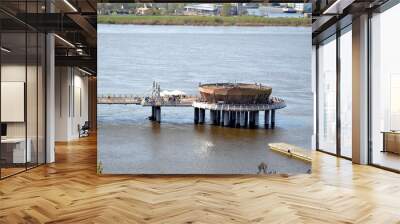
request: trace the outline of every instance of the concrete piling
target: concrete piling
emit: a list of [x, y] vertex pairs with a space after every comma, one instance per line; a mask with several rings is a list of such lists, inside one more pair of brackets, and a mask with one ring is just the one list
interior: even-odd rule
[[156, 114], [155, 118], [157, 119], [155, 119], [159, 124], [161, 121], [161, 107], [160, 106], [156, 106], [155, 109], [155, 116]]
[[205, 109], [201, 109], [200, 107], [199, 112], [199, 124], [204, 124], [205, 122]]
[[271, 128], [275, 128], [275, 110], [271, 110]]
[[220, 125], [221, 119], [221, 112], [222, 111], [218, 110], [216, 112], [216, 125]]
[[240, 127], [245, 127], [246, 126], [245, 121], [245, 113], [247, 112], [243, 111], [240, 111]]
[[155, 119], [155, 108], [153, 105], [151, 108], [151, 117], [150, 115], [149, 120], [154, 121]]
[[245, 111], [244, 114], [245, 115], [244, 118], [245, 119], [244, 123], [244, 127], [247, 127], [249, 123], [249, 118], [248, 120], [249, 116], [249, 112], [247, 111]]
[[266, 129], [268, 129], [270, 124], [270, 110], [266, 110], [264, 114], [264, 125]]
[[256, 128], [259, 124], [259, 111], [254, 111], [254, 118], [255, 122], [254, 123]]
[[199, 123], [199, 108], [196, 108], [195, 106], [194, 111], [194, 123], [197, 124]]
[[[244, 127], [255, 128], [259, 126], [259, 121], [260, 111], [257, 110], [253, 111], [248, 111], [242, 110], [236, 111], [226, 110], [220, 109], [221, 110], [210, 109], [210, 123], [213, 125], [219, 125], [227, 127], [244, 128]], [[275, 128], [275, 109], [264, 110], [264, 124], [265, 128]], [[206, 123], [206, 109], [194, 107], [194, 124], [202, 124]], [[161, 106], [152, 106], [151, 116], [148, 118], [153, 121], [161, 122]]]
[[224, 120], [223, 125], [227, 127], [227, 125], [228, 127], [230, 123], [229, 120], [230, 122], [229, 117], [229, 111], [223, 111], [223, 122]]
[[236, 127], [238, 127], [239, 129], [240, 125], [240, 115], [241, 115], [239, 111], [237, 111], [235, 112], [236, 118], [235, 128]]
[[220, 120], [219, 121], [219, 125], [223, 126], [224, 118], [224, 114], [222, 110], [219, 111], [219, 116]]
[[210, 110], [210, 121], [212, 125], [215, 125], [216, 121], [215, 120], [215, 110]]
[[229, 115], [230, 113], [230, 127], [235, 127], [236, 119], [236, 115], [235, 111], [230, 111]]
[[249, 111], [249, 126], [250, 128], [254, 128], [255, 126], [255, 116], [254, 111]]

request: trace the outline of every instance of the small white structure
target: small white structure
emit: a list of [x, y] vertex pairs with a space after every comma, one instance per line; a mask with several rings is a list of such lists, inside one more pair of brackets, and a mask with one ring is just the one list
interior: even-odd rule
[[218, 13], [218, 6], [215, 4], [193, 4], [191, 5], [186, 6], [185, 5], [183, 14], [186, 15], [217, 15]]
[[186, 93], [182, 91], [177, 90], [167, 91], [169, 90], [165, 90], [161, 92], [160, 95], [161, 97], [168, 96], [181, 96], [186, 95]]

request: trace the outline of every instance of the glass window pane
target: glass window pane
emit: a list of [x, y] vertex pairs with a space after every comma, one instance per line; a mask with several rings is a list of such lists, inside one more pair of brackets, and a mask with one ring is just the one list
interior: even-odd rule
[[[2, 134], [2, 138], [0, 146], [0, 177], [2, 178], [25, 170], [45, 162], [45, 60], [45, 35], [36, 31], [28, 27], [22, 22], [17, 20], [0, 11], [0, 24], [1, 56], [0, 60], [1, 70], [1, 104], [0, 108], [1, 114]], [[45, 10], [45, 0], [38, 1], [0, 1], [0, 7], [13, 14], [23, 15], [23, 13], [43, 13]]]
[[319, 121], [318, 125], [319, 131], [318, 135], [319, 137], [319, 149], [332, 153], [336, 153], [336, 43], [335, 39], [325, 44], [321, 45], [318, 50], [319, 57], [318, 60], [319, 65], [318, 78], [318, 103]]
[[30, 159], [29, 151], [26, 150], [26, 130], [25, 107], [26, 75], [26, 32], [4, 33], [1, 34], [1, 44], [4, 50], [1, 51], [1, 109], [2, 138], [1, 141], [1, 151], [2, 177], [8, 176], [25, 170], [26, 161]]
[[340, 38], [340, 70], [341, 68], [340, 77], [340, 109], [341, 131], [341, 155], [347, 157], [352, 158], [352, 32], [350, 31], [343, 34]]
[[400, 45], [398, 41], [400, 38], [400, 34], [396, 28], [400, 19], [400, 5], [397, 5], [382, 13], [375, 15], [372, 19], [372, 57], [371, 98], [372, 144], [372, 163], [393, 169], [400, 170], [400, 112], [399, 108], [400, 90], [400, 65], [398, 55], [400, 51]]

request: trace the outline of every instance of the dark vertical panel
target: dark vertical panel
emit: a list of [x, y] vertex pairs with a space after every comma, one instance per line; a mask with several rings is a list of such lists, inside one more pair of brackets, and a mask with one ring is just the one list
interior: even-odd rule
[[[47, 31], [44, 35], [44, 51], [45, 55], [43, 57], [45, 62], [44, 65], [44, 92], [44, 117], [44, 137], [43, 135], [44, 141], [44, 148], [45, 146], [44, 153], [44, 163], [47, 163], [47, 124], [48, 126], [47, 119], [47, 80], [48, 76], [47, 67], [47, 42], [48, 44], [47, 38], [48, 34]], [[45, 0], [44, 4], [45, 6], [45, 13], [48, 13], [47, 0]]]
[[75, 68], [73, 67], [71, 67], [72, 73], [72, 77], [71, 75], [72, 81], [71, 79], [72, 83], [72, 89], [71, 87], [72, 91], [71, 89], [72, 93], [72, 117], [76, 118], [75, 117]]
[[[40, 33], [36, 32], [36, 60], [37, 58], [36, 65], [36, 145], [37, 143], [36, 152], [37, 150], [36, 157], [36, 167], [39, 163], [39, 34]], [[39, 3], [37, 0], [36, 5], [36, 13], [39, 13]]]
[[[25, 130], [25, 170], [27, 170], [27, 146], [28, 148], [27, 135], [28, 131], [27, 126], [28, 121], [27, 120], [27, 84], [28, 62], [28, 26], [25, 22], [25, 87], [24, 89], [25, 93], [24, 106], [24, 110]], [[25, 3], [25, 21], [27, 21], [27, 7], [28, 1], [26, 0]]]
[[341, 157], [341, 110], [340, 106], [341, 102], [341, 91], [340, 87], [341, 83], [341, 67], [340, 60], [341, 62], [340, 55], [340, 42], [341, 32], [339, 28], [336, 33], [336, 154]]
[[[2, 53], [0, 49], [0, 125], [2, 124], [1, 119], [1, 109], [2, 111], [1, 104], [1, 89], [2, 73]], [[2, 158], [2, 144], [0, 144], [0, 179], [2, 179]], [[2, 24], [0, 21], [0, 48], [2, 45]]]
[[371, 97], [372, 91], [371, 75], [372, 67], [371, 63], [372, 51], [372, 27], [371, 23], [372, 17], [372, 12], [368, 12], [368, 29], [367, 34], [368, 44], [367, 65], [368, 63], [367, 78], [368, 88], [367, 92], [368, 92], [367, 98], [368, 106], [367, 104], [368, 110], [367, 114], [368, 120], [367, 128], [368, 130], [368, 164], [372, 164], [373, 163], [372, 132], [372, 95]]
[[319, 149], [319, 45], [316, 45], [316, 112], [315, 116], [316, 122], [316, 149]]

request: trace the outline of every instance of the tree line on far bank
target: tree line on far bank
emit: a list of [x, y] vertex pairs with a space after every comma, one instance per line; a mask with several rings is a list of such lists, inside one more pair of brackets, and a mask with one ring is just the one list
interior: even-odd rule
[[125, 24], [148, 25], [180, 25], [215, 26], [311, 26], [311, 18], [273, 18], [253, 16], [146, 16], [124, 15], [99, 15], [98, 18], [98, 24]]

